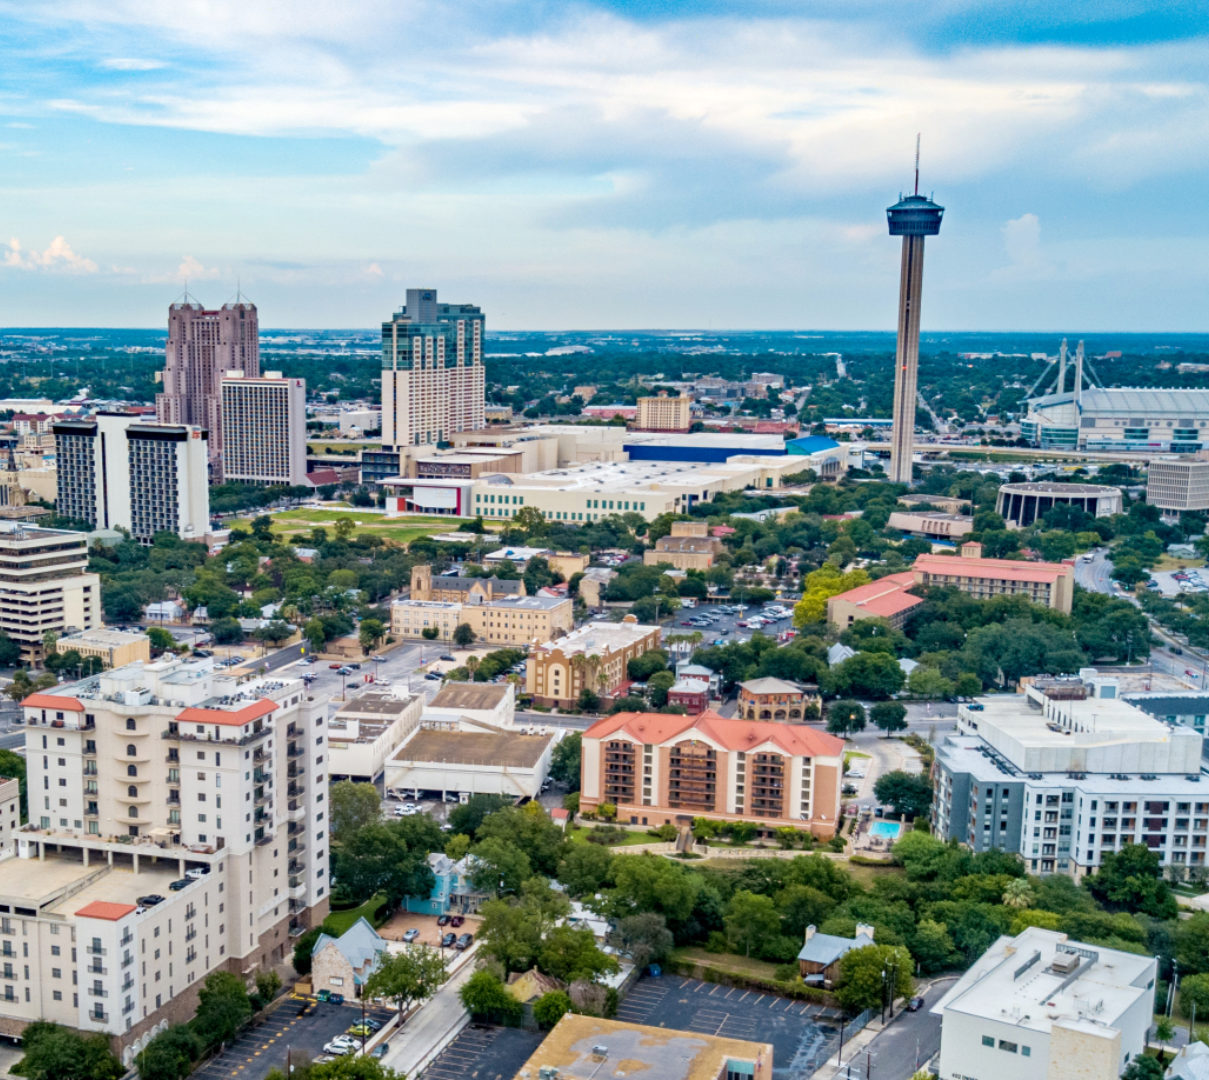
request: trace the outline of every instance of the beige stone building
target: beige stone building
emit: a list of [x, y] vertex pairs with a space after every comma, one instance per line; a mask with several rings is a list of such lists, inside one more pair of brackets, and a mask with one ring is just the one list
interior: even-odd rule
[[584, 576], [579, 583], [578, 594], [588, 608], [599, 608], [603, 605], [604, 595], [609, 583], [617, 576], [617, 571], [602, 567], [590, 567], [584, 571]]
[[465, 623], [474, 631], [476, 643], [505, 646], [522, 646], [559, 637], [571, 630], [574, 624], [573, 601], [567, 597], [507, 596], [482, 601], [475, 596], [465, 602], [406, 600], [395, 601], [391, 607], [391, 631], [396, 637], [423, 638], [423, 630], [436, 627], [436, 640], [451, 641], [458, 625]]
[[410, 595], [411, 600], [462, 603], [484, 602], [505, 597], [525, 596], [526, 592], [523, 580], [519, 579], [510, 580], [493, 577], [465, 577], [446, 575], [433, 576], [431, 566], [425, 564], [413, 566], [411, 574]]
[[894, 511], [888, 516], [887, 527], [929, 539], [961, 539], [973, 530], [972, 518], [964, 515], [939, 512], [911, 511]]
[[560, 707], [574, 705], [585, 688], [605, 698], [614, 697], [627, 681], [628, 661], [660, 646], [661, 627], [639, 624], [633, 615], [627, 615], [620, 623], [592, 622], [580, 627], [557, 641], [549, 641], [531, 650], [526, 665], [526, 690], [540, 704]]
[[698, 816], [720, 821], [754, 821], [770, 830], [784, 826], [807, 830], [823, 839], [835, 834], [840, 815], [844, 741], [808, 725], [728, 719], [708, 711], [692, 717], [657, 713], [621, 713], [598, 720], [582, 736], [580, 813], [594, 812], [605, 802], [615, 806], [620, 823], [655, 826], [686, 824]]
[[353, 1000], [361, 997], [364, 983], [380, 964], [388, 949], [387, 943], [363, 916], [338, 938], [324, 933], [317, 938], [312, 951], [312, 965], [311, 978], [313, 991], [325, 989]]
[[586, 572], [590, 563], [590, 556], [582, 553], [562, 552], [554, 552], [546, 555], [548, 564], [551, 570], [561, 575], [564, 581], [568, 581], [576, 573]]
[[635, 421], [635, 429], [643, 431], [664, 431], [687, 432], [691, 425], [691, 409], [692, 399], [685, 394], [670, 398], [665, 392], [654, 396], [646, 396], [637, 398], [637, 409]]
[[117, 668], [139, 661], [150, 662], [150, 640], [145, 634], [104, 628], [61, 635], [55, 642], [53, 650], [61, 655], [74, 650], [83, 658], [98, 657], [107, 668]]
[[725, 548], [722, 541], [709, 535], [709, 523], [694, 521], [678, 521], [672, 523], [670, 534], [657, 540], [654, 546], [643, 553], [644, 565], [652, 566], [667, 564], [678, 570], [704, 570], [711, 567], [715, 557]]
[[12, 850], [15, 835], [20, 826], [20, 783], [17, 778], [0, 776], [0, 856]]
[[126, 1064], [158, 1031], [193, 1016], [201, 983], [215, 969], [247, 977], [288, 960], [295, 936], [324, 919], [328, 906], [325, 706], [311, 701], [301, 680], [280, 675], [242, 680], [215, 673], [211, 661], [171, 659], [130, 665], [23, 700], [30, 800], [29, 824], [17, 833], [16, 854], [0, 860], [0, 939], [21, 943], [23, 959], [0, 972], [0, 1033], [14, 1037], [32, 1020], [47, 1020], [111, 1038]]

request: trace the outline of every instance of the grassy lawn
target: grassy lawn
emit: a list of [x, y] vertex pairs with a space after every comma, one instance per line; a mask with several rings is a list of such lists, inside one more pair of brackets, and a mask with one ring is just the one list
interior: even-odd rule
[[853, 750], [846, 750], [844, 753], [844, 760], [846, 764], [854, 759], [868, 759], [872, 756], [866, 753]]
[[339, 936], [349, 929], [363, 916], [374, 926], [373, 912], [386, 900], [382, 894], [378, 894], [358, 907], [350, 909], [330, 912], [323, 925], [326, 931], [334, 936]]
[[903, 876], [905, 872], [904, 868], [894, 865], [883, 867], [857, 865], [846, 862], [841, 862], [841, 866], [864, 888], [870, 888], [877, 880], [886, 878], [890, 876]]
[[[658, 839], [643, 831], [627, 831], [618, 843], [607, 845], [611, 847], [632, 846], [637, 845], [661, 843]], [[591, 829], [580, 826], [573, 826], [567, 830], [566, 836], [573, 841], [586, 842]]]
[[1163, 554], [1153, 568], [1160, 571], [1166, 571], [1196, 568], [1204, 568], [1205, 560], [1201, 558], [1177, 557]]
[[[379, 513], [366, 512], [361, 508], [351, 508], [347, 511], [333, 510], [316, 510], [303, 508], [272, 514], [274, 534], [295, 539], [317, 526], [328, 528], [345, 518], [358, 522], [353, 535], [373, 535], [404, 544], [421, 537], [457, 530], [460, 518], [452, 520], [441, 516], [424, 516], [418, 515], [388, 518]], [[252, 517], [234, 523], [250, 527]], [[488, 543], [495, 540], [489, 537]]]
[[712, 953], [698, 947], [685, 947], [673, 950], [673, 957], [678, 960], [705, 965], [724, 972], [775, 982], [774, 973], [777, 965], [771, 962], [729, 953]]
[[317, 441], [308, 443], [308, 453], [313, 454], [338, 453], [357, 453], [367, 445], [376, 445], [356, 442], [332, 441]]

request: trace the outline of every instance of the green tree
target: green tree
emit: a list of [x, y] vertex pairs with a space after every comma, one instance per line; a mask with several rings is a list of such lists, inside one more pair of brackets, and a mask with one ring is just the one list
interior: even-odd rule
[[567, 785], [570, 791], [579, 791], [580, 785], [582, 736], [580, 732], [574, 731], [566, 734], [555, 747], [552, 754], [549, 774], [552, 779]]
[[84, 1036], [53, 1023], [45, 1021], [35, 1021], [27, 1026], [22, 1035], [24, 1055], [14, 1068], [14, 1072], [31, 1080], [117, 1080], [125, 1071], [120, 1062], [110, 1053], [108, 1040], [101, 1034]]
[[381, 620], [374, 618], [362, 619], [359, 630], [359, 642], [364, 653], [370, 653], [384, 637], [386, 632], [385, 626]]
[[1160, 1044], [1159, 1060], [1160, 1064], [1164, 1064], [1166, 1044], [1175, 1037], [1175, 1029], [1171, 1019], [1165, 1016], [1159, 1016], [1155, 1023], [1154, 1036]]
[[501, 795], [489, 794], [477, 794], [472, 796], [465, 802], [452, 807], [447, 819], [451, 832], [455, 834], [464, 834], [474, 838], [479, 828], [488, 815], [511, 805], [511, 801]]
[[905, 706], [898, 701], [883, 701], [873, 705], [869, 711], [869, 718], [873, 725], [886, 733], [886, 737], [895, 732], [905, 730], [907, 726]]
[[448, 976], [442, 956], [437, 950], [424, 946], [414, 946], [402, 952], [386, 955], [365, 982], [364, 995], [371, 998], [387, 998], [395, 1001], [400, 1017], [412, 1003], [425, 1000], [432, 996]]
[[585, 712], [594, 713], [599, 710], [601, 701], [599, 694], [590, 687], [584, 687], [580, 692], [576, 700], [576, 708]]
[[[911, 672], [907, 679], [907, 690], [914, 697], [933, 700], [943, 700], [952, 697], [955, 692], [955, 683], [943, 675], [939, 669], [921, 664]], [[969, 676], [976, 681], [977, 676]]]
[[1091, 894], [1105, 906], [1114, 911], [1134, 911], [1160, 919], [1175, 919], [1178, 910], [1176, 902], [1166, 882], [1162, 880], [1162, 870], [1159, 855], [1143, 844], [1126, 844], [1119, 852], [1103, 853], [1099, 870], [1084, 881]]
[[211, 1047], [230, 1040], [251, 1018], [252, 1008], [243, 980], [233, 973], [224, 971], [214, 971], [207, 976], [199, 994], [199, 1004], [193, 1023], [194, 1030], [206, 1046]]
[[146, 635], [150, 641], [151, 647], [157, 655], [166, 651], [175, 651], [176, 643], [171, 633], [160, 627], [151, 627], [146, 631]]
[[323, 621], [318, 618], [312, 618], [304, 625], [303, 634], [314, 652], [321, 652], [326, 644], [327, 636]]
[[838, 983], [835, 993], [837, 1001], [844, 1007], [854, 1012], [870, 1008], [879, 1008], [886, 999], [887, 987], [883, 972], [893, 972], [894, 998], [911, 996], [914, 984], [912, 974], [914, 965], [910, 954], [905, 947], [874, 944], [851, 950], [841, 958]]
[[960, 672], [955, 682], [954, 691], [957, 696], [965, 698], [974, 697], [982, 693], [982, 683], [978, 676], [970, 672]]
[[832, 668], [824, 674], [824, 686], [833, 693], [877, 700], [889, 698], [903, 688], [907, 679], [894, 656], [881, 652], [860, 652]]
[[952, 939], [945, 924], [929, 919], [921, 919], [916, 925], [909, 942], [911, 953], [919, 964], [921, 972], [928, 974], [939, 972], [956, 964], [960, 959]]
[[201, 1054], [202, 1048], [200, 1041], [187, 1024], [172, 1025], [154, 1037], [136, 1058], [140, 1080], [182, 1080], [192, 1071], [193, 1063]]
[[243, 641], [244, 635], [241, 625], [235, 617], [226, 616], [215, 620], [210, 625], [210, 632], [216, 644], [237, 644]]
[[301, 978], [310, 974], [312, 965], [312, 952], [315, 944], [322, 931], [321, 927], [313, 927], [301, 935], [297, 940], [293, 949], [292, 964], [296, 972]]
[[534, 872], [552, 878], [556, 872], [565, 842], [564, 833], [549, 817], [539, 803], [531, 802], [522, 807], [507, 807], [490, 814], [478, 828], [476, 836], [479, 841], [494, 838], [504, 841], [527, 856]]
[[669, 955], [674, 945], [674, 938], [662, 915], [650, 912], [624, 917], [609, 935], [609, 942], [620, 954], [629, 958], [636, 968], [641, 970], [651, 963], [659, 963]]
[[667, 704], [668, 692], [675, 683], [675, 675], [670, 671], [658, 671], [648, 679], [647, 686], [647, 694], [652, 706], [656, 708], [661, 708]]
[[1144, 1054], [1138, 1054], [1126, 1067], [1121, 1076], [1121, 1080], [1163, 1080], [1164, 1074], [1164, 1068], [1157, 1058]]
[[546, 934], [538, 953], [538, 967], [544, 973], [565, 982], [582, 981], [596, 981], [600, 976], [616, 972], [619, 966], [617, 960], [597, 947], [593, 932], [589, 928], [556, 925]]
[[890, 805], [898, 815], [914, 818], [926, 817], [930, 808], [932, 799], [932, 787], [927, 777], [900, 770], [893, 770], [880, 776], [874, 786], [874, 793], [879, 802]]
[[368, 826], [381, 824], [381, 800], [374, 784], [341, 780], [331, 784], [329, 791], [329, 816], [332, 841], [337, 844], [346, 842], [362, 829]]
[[526, 853], [503, 838], [490, 836], [477, 843], [472, 850], [476, 862], [471, 874], [472, 883], [477, 890], [498, 895], [518, 892], [522, 883], [532, 875], [533, 867]]
[[1026, 878], [1014, 878], [1005, 887], [1002, 897], [1002, 903], [1006, 906], [1018, 909], [1028, 909], [1034, 901], [1034, 896]]
[[774, 895], [774, 900], [782, 920], [782, 927], [785, 934], [796, 939], [803, 937], [806, 927], [812, 925], [819, 926], [830, 916], [837, 906], [837, 901], [819, 888], [799, 883], [790, 883]]
[[571, 1010], [571, 1000], [565, 992], [560, 990], [554, 990], [543, 994], [533, 1005], [533, 1014], [535, 1020], [542, 1029], [548, 1030], [554, 1026], [563, 1015]]
[[748, 890], [738, 890], [731, 899], [726, 908], [725, 923], [727, 936], [733, 949], [742, 950], [745, 956], [750, 957], [754, 946], [758, 956], [763, 945], [779, 935], [781, 926], [780, 915], [771, 897], [756, 894]]
[[453, 641], [456, 646], [465, 648], [471, 646], [476, 639], [476, 634], [472, 627], [467, 623], [459, 623], [455, 629], [453, 636]]
[[0, 667], [6, 668], [13, 667], [19, 663], [21, 655], [20, 645], [16, 642], [4, 631], [0, 631]]
[[574, 843], [566, 845], [558, 867], [558, 879], [572, 897], [591, 896], [604, 887], [610, 878], [614, 857], [605, 845], [590, 843]]
[[644, 912], [659, 912], [673, 925], [686, 921], [692, 913], [703, 885], [700, 875], [691, 873], [682, 865], [657, 856], [641, 855], [614, 859], [614, 888], [607, 893], [603, 907], [609, 916], [619, 920], [629, 915]]
[[354, 520], [346, 516], [340, 518], [335, 522], [333, 530], [335, 536], [338, 541], [345, 542], [350, 540], [356, 528]]
[[468, 1012], [477, 1020], [515, 1025], [523, 1017], [523, 1006], [507, 989], [499, 978], [488, 970], [480, 970], [471, 976], [459, 991], [460, 1000]]
[[867, 722], [865, 707], [859, 701], [842, 699], [830, 703], [826, 710], [826, 723], [827, 731], [833, 734], [844, 736], [863, 731]]
[[425, 845], [411, 846], [401, 830], [394, 828], [393, 824], [366, 825], [333, 849], [333, 871], [344, 889], [357, 900], [364, 901], [378, 893], [384, 894], [392, 906], [397, 905], [407, 896], [430, 896], [435, 880], [426, 859], [430, 849]]
[[1184, 976], [1179, 983], [1179, 1009], [1182, 1016], [1190, 1020], [1194, 1014], [1202, 1018], [1209, 1017], [1209, 972]]

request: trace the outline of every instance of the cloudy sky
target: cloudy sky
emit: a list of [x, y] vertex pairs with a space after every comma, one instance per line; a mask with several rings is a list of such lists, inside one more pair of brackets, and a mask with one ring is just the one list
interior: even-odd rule
[[929, 242], [923, 322], [928, 329], [1209, 330], [1209, 20], [1202, 0], [893, 0], [170, 0], [0, 0], [0, 326], [158, 326], [184, 283], [207, 305], [224, 302], [240, 283], [270, 327], [369, 327], [389, 315], [408, 285], [436, 286], [444, 299], [482, 303], [492, 328], [893, 328], [898, 247], [885, 233], [884, 207], [911, 185], [915, 132], [923, 131], [923, 188], [948, 208], [941, 237]]

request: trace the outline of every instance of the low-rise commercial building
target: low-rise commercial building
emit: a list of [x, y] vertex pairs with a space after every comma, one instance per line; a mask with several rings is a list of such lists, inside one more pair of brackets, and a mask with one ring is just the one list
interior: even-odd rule
[[95, 630], [101, 625], [100, 580], [98, 575], [88, 572], [87, 537], [79, 532], [30, 526], [17, 522], [0, 522], [0, 628], [21, 647], [23, 661], [32, 662], [43, 658], [45, 634]]
[[672, 523], [670, 534], [659, 538], [653, 547], [644, 552], [643, 561], [647, 566], [669, 565], [678, 570], [704, 570], [711, 567], [716, 556], [725, 549], [722, 541], [710, 535], [708, 523], [701, 521], [678, 521]]
[[1121, 513], [1123, 508], [1123, 496], [1120, 488], [1104, 485], [1051, 482], [1021, 482], [1003, 484], [997, 493], [996, 510], [1012, 528], [1025, 528], [1058, 506], [1068, 506], [1094, 517], [1105, 517]]
[[655, 826], [686, 823], [698, 816], [720, 821], [753, 821], [770, 830], [784, 825], [809, 831], [822, 839], [834, 835], [839, 821], [843, 741], [807, 725], [729, 719], [707, 712], [692, 717], [651, 713], [621, 713], [598, 720], [582, 735], [581, 812], [594, 812], [604, 802], [616, 806], [618, 822]]
[[99, 627], [95, 629], [63, 634], [56, 639], [53, 648], [60, 655], [75, 651], [83, 658], [95, 657], [100, 659], [106, 668], [115, 668], [139, 661], [150, 661], [150, 640], [145, 634]]
[[946, 540], [957, 540], [969, 534], [973, 529], [972, 517], [941, 512], [915, 511], [894, 511], [888, 516], [887, 527], [925, 539]]
[[667, 693], [667, 705], [682, 707], [686, 715], [695, 715], [708, 710], [710, 701], [710, 689], [707, 681], [689, 678], [678, 678]]
[[441, 720], [450, 722], [465, 720], [507, 729], [513, 725], [515, 716], [515, 692], [512, 683], [445, 682], [437, 694], [424, 710], [425, 720]]
[[474, 633], [476, 642], [489, 645], [521, 646], [558, 637], [574, 626], [573, 602], [570, 598], [536, 595], [507, 597], [475, 603], [457, 603], [416, 600], [398, 600], [391, 605], [391, 632], [397, 637], [416, 639], [423, 637], [425, 630], [437, 630], [436, 640], [447, 642], [452, 640], [457, 627], [466, 623]]
[[1042, 1076], [1050, 1080], [1116, 1080], [1132, 1060], [1144, 1053], [1152, 1021], [1157, 959], [1069, 940], [1064, 933], [1030, 926], [1015, 937], [1001, 936], [930, 1010], [942, 1020], [939, 1075], [944, 1080], [978, 1077], [984, 1080], [1013, 1080], [1024, 1075]]
[[627, 615], [620, 623], [592, 622], [578, 628], [557, 641], [548, 642], [531, 650], [526, 663], [526, 690], [538, 704], [560, 707], [574, 705], [585, 688], [603, 698], [613, 698], [627, 681], [627, 662], [661, 645], [661, 627], [639, 624], [633, 615]]
[[817, 694], [811, 694], [802, 686], [796, 683], [772, 677], [763, 677], [738, 683], [738, 717], [743, 720], [800, 723], [805, 720], [807, 707], [813, 705], [815, 718], [817, 718], [820, 699]]
[[615, 1021], [566, 1012], [514, 1079], [517, 1080], [621, 1080], [639, 1075], [666, 1080], [773, 1080], [773, 1048], [771, 1044]]
[[955, 588], [978, 599], [1001, 595], [1022, 595], [1031, 601], [1070, 614], [1073, 600], [1074, 573], [1072, 564], [983, 558], [981, 543], [967, 542], [961, 546], [959, 557], [933, 554], [920, 554], [915, 560], [913, 571], [917, 585]]
[[1147, 466], [1147, 482], [1146, 499], [1148, 503], [1168, 512], [1178, 512], [1209, 509], [1209, 459], [1178, 457], [1156, 457], [1150, 460]]
[[895, 630], [901, 630], [914, 609], [924, 603], [924, 599], [909, 592], [916, 584], [914, 572], [906, 571], [887, 576], [828, 598], [827, 606], [828, 623], [835, 630], [841, 633], [856, 622], [868, 618], [885, 618]]
[[1176, 877], [1206, 867], [1209, 848], [1209, 796], [1201, 777], [1202, 738], [1194, 728], [1160, 721], [1115, 695], [1110, 679], [1092, 685], [1083, 680], [1038, 678], [1016, 695], [990, 697], [959, 706], [957, 733], [947, 737], [936, 752], [932, 824], [935, 835], [960, 841], [976, 851], [997, 849], [1019, 853], [1032, 874], [1064, 873], [1079, 879], [1099, 867], [1102, 855], [1133, 843], [1145, 844]]
[[385, 763], [390, 755], [419, 725], [424, 703], [423, 695], [399, 695], [390, 690], [370, 689], [342, 704], [328, 724], [328, 737], [330, 749], [330, 776], [333, 781], [344, 779], [382, 785]]

